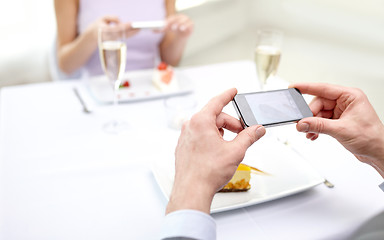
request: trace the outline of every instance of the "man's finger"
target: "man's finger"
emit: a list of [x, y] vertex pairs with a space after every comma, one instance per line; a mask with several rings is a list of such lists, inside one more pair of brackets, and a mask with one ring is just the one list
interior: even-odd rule
[[306, 138], [311, 140], [312, 141], [316, 140], [319, 136], [319, 134], [317, 133], [307, 133], [306, 136]]
[[237, 89], [233, 88], [232, 88], [213, 98], [208, 102], [202, 110], [202, 112], [207, 112], [212, 113], [215, 115], [213, 116], [218, 116], [222, 111], [222, 110], [234, 97], [237, 93]]
[[296, 127], [299, 132], [312, 133], [322, 133], [327, 134], [334, 137], [338, 134], [340, 128], [337, 120], [328, 119], [324, 118], [312, 117], [308, 117], [310, 118], [305, 118], [301, 120], [297, 123]]
[[264, 127], [260, 125], [256, 125], [249, 127], [240, 132], [232, 142], [234, 144], [235, 144], [240, 151], [245, 153], [245, 152], [252, 144], [258, 140], [263, 136], [264, 136], [266, 131]]
[[345, 90], [344, 91], [345, 87], [324, 83], [296, 83], [289, 86], [290, 87], [299, 89], [302, 94], [308, 94], [332, 100], [335, 100], [339, 98]]
[[333, 110], [336, 105], [336, 101], [323, 98], [319, 97], [315, 97], [311, 103], [310, 102], [309, 106], [313, 114], [316, 115], [321, 111], [326, 110]]
[[315, 114], [314, 117], [326, 118], [330, 119], [334, 117], [333, 111], [323, 111], [319, 112], [316, 116]]
[[217, 118], [216, 121], [216, 125], [218, 129], [220, 129], [224, 128], [232, 132], [237, 133], [238, 133], [243, 130], [243, 128], [239, 120], [225, 113], [221, 112]]

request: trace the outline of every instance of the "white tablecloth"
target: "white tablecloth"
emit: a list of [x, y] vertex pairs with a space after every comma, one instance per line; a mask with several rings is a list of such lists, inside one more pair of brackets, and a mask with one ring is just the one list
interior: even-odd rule
[[[0, 239], [157, 239], [164, 214], [166, 200], [159, 188], [151, 171], [151, 162], [172, 159], [179, 132], [168, 128], [162, 99], [150, 101], [122, 104], [118, 107], [119, 115], [130, 124], [130, 130], [124, 134], [114, 135], [104, 133], [101, 127], [113, 114], [114, 109], [107, 105], [93, 104], [93, 114], [84, 114], [72, 90], [74, 85], [84, 90], [82, 81], [70, 81], [9, 87], [1, 89], [0, 111]], [[307, 141], [303, 135], [295, 132], [294, 125], [267, 130], [281, 138], [286, 138], [321, 174], [336, 186], [332, 190], [321, 184], [308, 191], [270, 202], [212, 215], [217, 222], [218, 239], [345, 239], [366, 220], [384, 209], [384, 193], [376, 186], [381, 183], [381, 178], [372, 168], [359, 162], [331, 138], [324, 136], [314, 142]], [[228, 88], [237, 87], [240, 92], [250, 92], [257, 89], [255, 69], [252, 62], [232, 62], [221, 64], [183, 69], [184, 73], [194, 82], [200, 108], [210, 98]], [[233, 115], [232, 106], [227, 106], [226, 111]]]

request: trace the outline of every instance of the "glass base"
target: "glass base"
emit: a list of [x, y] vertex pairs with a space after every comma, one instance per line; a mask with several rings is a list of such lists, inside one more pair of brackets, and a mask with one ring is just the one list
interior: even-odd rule
[[129, 130], [129, 124], [123, 121], [113, 120], [103, 125], [103, 130], [108, 133], [111, 134], [118, 134], [126, 131]]

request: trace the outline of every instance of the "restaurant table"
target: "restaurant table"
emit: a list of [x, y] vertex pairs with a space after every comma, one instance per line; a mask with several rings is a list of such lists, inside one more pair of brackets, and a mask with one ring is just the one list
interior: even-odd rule
[[[0, 239], [158, 239], [164, 217], [167, 200], [158, 185], [152, 171], [152, 163], [174, 158], [174, 151], [180, 131], [168, 128], [163, 98], [120, 104], [116, 109], [88, 98], [88, 102], [92, 107], [92, 113], [85, 114], [73, 91], [73, 87], [78, 87], [86, 99], [87, 95], [83, 81], [75, 81], [43, 83], [1, 88], [0, 110]], [[272, 201], [223, 212], [212, 214], [217, 224], [217, 239], [346, 239], [366, 221], [384, 209], [384, 194], [378, 187], [382, 179], [372, 168], [358, 161], [336, 141], [326, 135], [313, 142], [306, 140], [304, 135], [296, 132], [293, 124], [282, 127], [270, 128], [266, 130], [288, 141], [325, 178], [336, 186], [331, 189], [322, 184], [302, 192]], [[194, 83], [194, 93], [198, 103], [197, 111], [212, 97], [228, 88], [235, 87], [241, 92], [251, 92], [259, 89], [254, 64], [248, 61], [239, 61], [204, 66], [190, 67], [180, 69]], [[101, 126], [117, 113], [130, 124], [128, 131], [120, 134], [107, 134]], [[234, 113], [232, 106], [224, 108], [230, 115]]]

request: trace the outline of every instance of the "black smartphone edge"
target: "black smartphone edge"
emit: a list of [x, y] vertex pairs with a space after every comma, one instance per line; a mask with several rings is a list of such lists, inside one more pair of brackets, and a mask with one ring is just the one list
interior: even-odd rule
[[245, 122], [241, 113], [235, 100], [235, 98], [233, 98], [232, 101], [233, 105], [238, 116], [241, 124], [244, 129], [248, 127], [249, 127]]
[[[258, 92], [251, 92], [249, 93], [242, 93], [238, 94], [232, 99], [233, 105], [241, 123], [244, 129], [245, 128], [250, 126], [246, 123], [246, 122], [235, 99], [237, 95], [243, 96], [249, 94], [256, 93]], [[282, 121], [284, 122], [265, 124], [261, 126], [267, 127], [278, 126], [279, 126], [297, 122], [303, 118], [299, 118], [301, 119], [295, 119], [287, 121]], [[286, 88], [288, 89], [283, 89], [271, 90], [274, 91], [282, 91], [284, 90], [295, 89], [301, 96], [302, 94], [299, 89], [295, 88]], [[308, 112], [306, 113], [310, 113], [313, 116], [311, 111], [309, 107], [305, 101], [304, 100], [305, 104], [304, 108], [307, 109]], [[302, 113], [301, 111], [301, 108], [299, 108], [301, 113], [304, 117], [303, 111]], [[255, 118], [256, 125], [258, 124], [256, 119]], [[294, 102], [297, 104], [297, 101]], [[294, 98], [293, 95], [292, 98]]]

